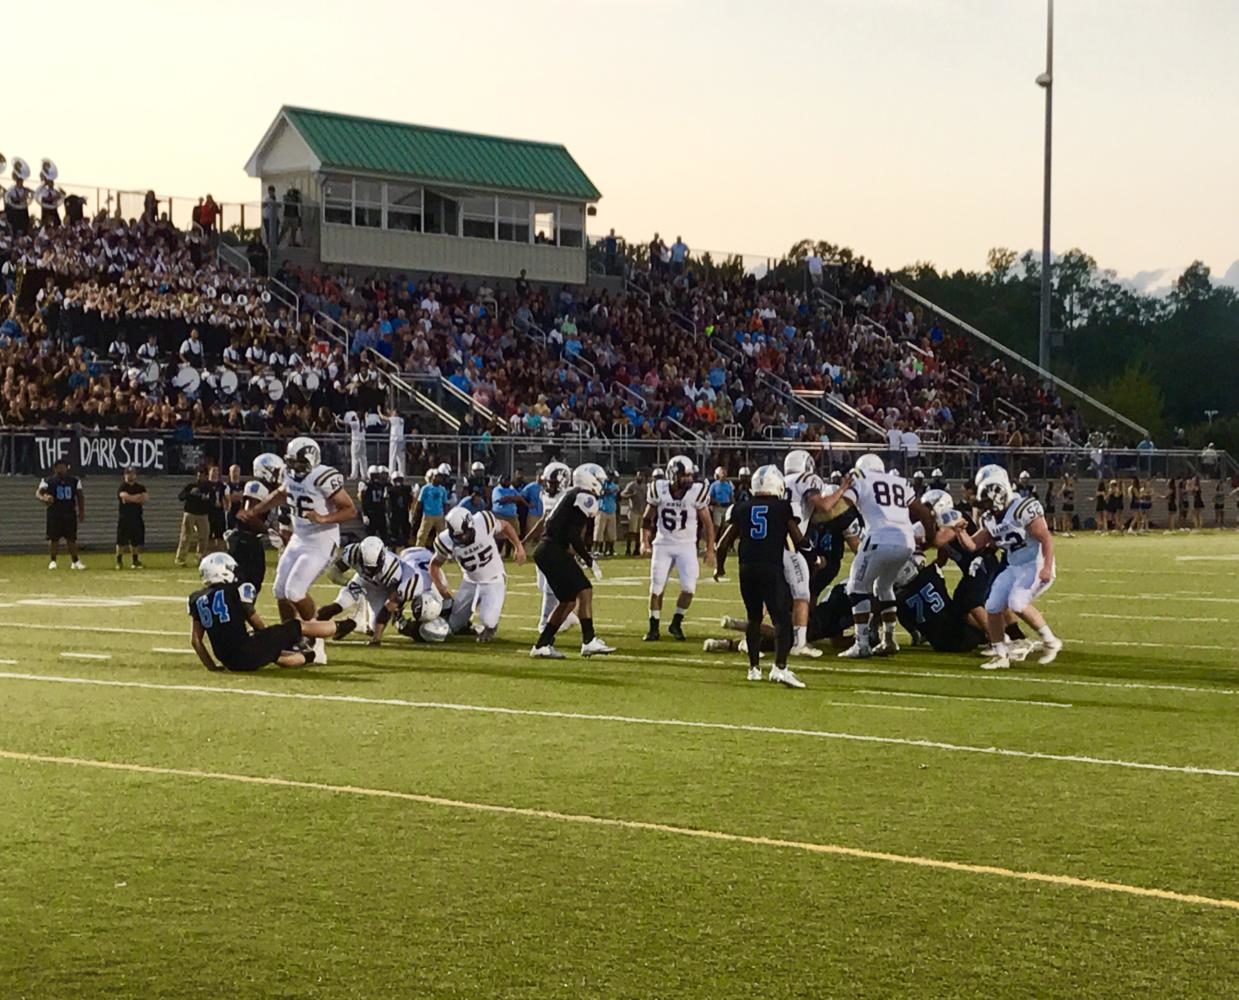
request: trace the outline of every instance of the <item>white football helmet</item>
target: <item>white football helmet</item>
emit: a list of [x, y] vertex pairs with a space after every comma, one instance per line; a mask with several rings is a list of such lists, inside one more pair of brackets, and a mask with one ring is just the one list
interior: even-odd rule
[[665, 470], [661, 467], [656, 467], [652, 470], [651, 477], [652, 480], [658, 480], [666, 478]]
[[447, 476], [451, 476], [453, 471], [452, 466], [448, 463], [444, 462], [439, 465], [436, 473]]
[[555, 496], [569, 487], [573, 477], [572, 469], [565, 463], [557, 461], [552, 461], [545, 466], [540, 477], [542, 484], [549, 496]]
[[380, 466], [376, 465], [371, 465], [367, 467], [366, 474], [368, 479], [374, 479], [380, 475]]
[[944, 512], [954, 509], [954, 503], [949, 493], [943, 490], [932, 489], [925, 492], [920, 498], [922, 502], [932, 510], [936, 517], [940, 517]]
[[983, 481], [998, 478], [1010, 485], [1009, 475], [1006, 469], [999, 465], [995, 464], [989, 464], [982, 467], [978, 470], [974, 479], [974, 483], [978, 489], [982, 486]]
[[236, 582], [237, 563], [233, 557], [225, 552], [215, 552], [204, 557], [199, 564], [199, 570], [202, 581], [208, 585], [232, 583]]
[[675, 455], [667, 463], [665, 474], [670, 483], [676, 485], [682, 476], [692, 477], [694, 472], [694, 465], [691, 459], [682, 455]]
[[377, 473], [381, 480], [386, 481], [390, 479], [390, 468], [384, 465], [380, 465], [376, 467]]
[[784, 477], [776, 465], [766, 465], [758, 468], [752, 475], [750, 486], [753, 495], [777, 497], [783, 497], [787, 491]]
[[450, 627], [448, 621], [439, 615], [430, 620], [421, 622], [418, 626], [418, 633], [422, 640], [428, 643], [440, 643], [445, 641], [450, 634]]
[[469, 468], [472, 475], [480, 475], [485, 473], [485, 465], [480, 461], [474, 461]]
[[943, 472], [941, 468], [934, 468], [931, 473], [932, 478], [937, 479], [943, 479]]
[[881, 457], [872, 453], [866, 453], [859, 458], [856, 462], [854, 468], [862, 472], [885, 472], [885, 464]]
[[416, 595], [413, 599], [411, 605], [411, 614], [415, 620], [425, 623], [439, 618], [442, 610], [442, 601], [438, 594], [432, 590]]
[[997, 512], [1004, 511], [1009, 504], [1012, 492], [1011, 485], [1005, 478], [996, 476], [982, 481], [979, 485], [977, 490], [978, 500], [989, 505], [990, 510]]
[[278, 486], [285, 468], [285, 463], [279, 456], [273, 453], [263, 453], [256, 457], [253, 462], [252, 471], [254, 478], [264, 485], [274, 487]]
[[785, 475], [800, 474], [812, 474], [814, 470], [814, 460], [808, 451], [803, 449], [797, 449], [788, 453], [785, 457], [783, 465], [783, 471]]
[[586, 463], [577, 467], [572, 474], [573, 486], [591, 493], [597, 496], [601, 495], [606, 479], [605, 470], [599, 465], [595, 463]]
[[752, 472], [750, 468], [746, 466], [742, 466], [738, 472], [738, 477], [742, 479], [751, 478]]
[[1018, 474], [1018, 479], [1021, 484], [1028, 482], [1031, 478], [1030, 474], [1027, 470], [1023, 470]]
[[296, 472], [304, 474], [320, 464], [321, 460], [321, 450], [316, 441], [309, 437], [301, 436], [290, 441], [286, 449], [285, 458], [286, 464]]
[[469, 511], [462, 507], [455, 507], [446, 514], [445, 523], [451, 537], [455, 541], [465, 544], [471, 543], [475, 534], [472, 523], [472, 517]]

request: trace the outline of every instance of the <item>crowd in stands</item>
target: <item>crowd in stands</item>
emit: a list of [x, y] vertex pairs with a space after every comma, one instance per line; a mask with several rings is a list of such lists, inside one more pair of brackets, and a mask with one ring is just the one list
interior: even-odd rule
[[[824, 432], [790, 390], [810, 391], [820, 410], [840, 414], [835, 399], [893, 435], [912, 433], [929, 442], [1068, 445], [1085, 437], [1079, 417], [1035, 381], [974, 355], [970, 344], [899, 300], [886, 276], [861, 259], [834, 266], [824, 288], [821, 267], [763, 277], [700, 265], [680, 237], [669, 247], [656, 238], [642, 264], [607, 244], [607, 270], [625, 275], [623, 287], [548, 288], [519, 277], [509, 289], [444, 277], [358, 277], [288, 266], [275, 276], [299, 297], [299, 316], [269, 293], [265, 280], [216, 263], [213, 232], [181, 232], [150, 210], [134, 221], [101, 216], [17, 233], [0, 222], [0, 421], [13, 426], [66, 422], [103, 427], [193, 430], [240, 429], [293, 433], [335, 430], [345, 409], [374, 410], [384, 398], [383, 369], [434, 382], [444, 378], [496, 416], [496, 433], [535, 434], [571, 428], [592, 435], [655, 438], [686, 435], [813, 440]], [[487, 424], [471, 413], [465, 428]]]

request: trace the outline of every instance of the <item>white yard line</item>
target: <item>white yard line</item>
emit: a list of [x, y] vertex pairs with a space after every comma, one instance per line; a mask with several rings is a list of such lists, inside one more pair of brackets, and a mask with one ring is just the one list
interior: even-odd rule
[[1122, 614], [1104, 613], [1078, 612], [1077, 617], [1086, 618], [1131, 621], [1136, 623], [1150, 621], [1184, 622], [1195, 623], [1239, 623], [1235, 618], [1172, 616], [1146, 615], [1135, 616]]
[[1239, 604], [1239, 598], [1203, 596], [1195, 592], [1185, 591], [1176, 592], [1124, 594], [1118, 595], [1103, 593], [1083, 593], [1065, 592], [1050, 590], [1051, 597], [1040, 603], [1052, 604], [1061, 603], [1064, 599], [1077, 600], [1100, 600], [1109, 602], [1138, 600], [1145, 601], [1155, 600], [1171, 603], [1189, 603], [1193, 602], [1210, 603]]
[[963, 862], [839, 845], [781, 839], [639, 820], [560, 812], [554, 810], [451, 799], [427, 794], [281, 778], [27, 753], [0, 749], [0, 758], [27, 764], [56, 765], [204, 781], [227, 782], [304, 791], [409, 802], [427, 806], [510, 817], [659, 834], [755, 847], [764, 847], [961, 873], [1120, 894], [1184, 904], [1239, 910], [1239, 900], [1133, 885], [1085, 877], [1017, 870], [994, 865]]
[[1239, 770], [1190, 765], [1177, 765], [1068, 754], [957, 744], [931, 740], [747, 724], [545, 710], [439, 702], [418, 702], [394, 698], [369, 698], [352, 695], [335, 695], [247, 688], [128, 681], [8, 672], [0, 672], [0, 680], [8, 680], [263, 698], [397, 707], [415, 709], [645, 726], [806, 737], [818, 739], [910, 747], [921, 749], [1170, 773], [1239, 778]]
[[854, 693], [910, 698], [933, 699], [964, 701], [972, 701], [1004, 704], [1032, 706], [1059, 709], [1072, 709], [1072, 705], [1068, 703], [1019, 699], [996, 698], [980, 696], [955, 696], [915, 692], [869, 689], [856, 689]]
[[151, 652], [166, 654], [172, 654], [195, 655], [194, 650], [190, 649], [174, 647], [152, 647]]
[[81, 652], [70, 652], [66, 651], [58, 653], [60, 657], [67, 658], [95, 660], [111, 660], [112, 654]]
[[17, 665], [18, 661], [11, 659], [0, 659], [0, 665], [4, 665], [13, 666]]
[[167, 630], [145, 629], [111, 626], [93, 626], [4, 621], [0, 621], [0, 628], [12, 628], [59, 632], [68, 631], [113, 634], [144, 635], [149, 636], [170, 636], [183, 637], [188, 633], [185, 629], [177, 631]]

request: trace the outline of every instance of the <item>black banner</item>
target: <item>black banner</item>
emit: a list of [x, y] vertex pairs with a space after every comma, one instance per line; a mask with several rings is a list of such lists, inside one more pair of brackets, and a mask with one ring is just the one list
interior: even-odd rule
[[82, 475], [97, 473], [118, 473], [131, 466], [142, 472], [157, 473], [170, 471], [169, 449], [174, 443], [168, 435], [126, 435], [118, 432], [83, 434], [72, 431], [36, 431], [31, 436], [34, 468], [30, 472], [42, 472], [50, 469], [57, 460], [65, 460], [73, 472]]

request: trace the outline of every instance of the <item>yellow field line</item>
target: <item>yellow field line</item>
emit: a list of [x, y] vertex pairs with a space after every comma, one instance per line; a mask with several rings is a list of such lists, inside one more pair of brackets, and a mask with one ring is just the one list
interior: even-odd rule
[[1228, 899], [1073, 876], [1014, 870], [1004, 867], [890, 853], [844, 846], [748, 835], [667, 824], [461, 800], [409, 792], [279, 778], [35, 754], [0, 749], [0, 758], [21, 762], [71, 766], [134, 773], [227, 782], [405, 801], [445, 808], [616, 829], [634, 830], [751, 846], [770, 847], [939, 870], [1109, 892], [1180, 903], [1239, 910], [1239, 900]]

